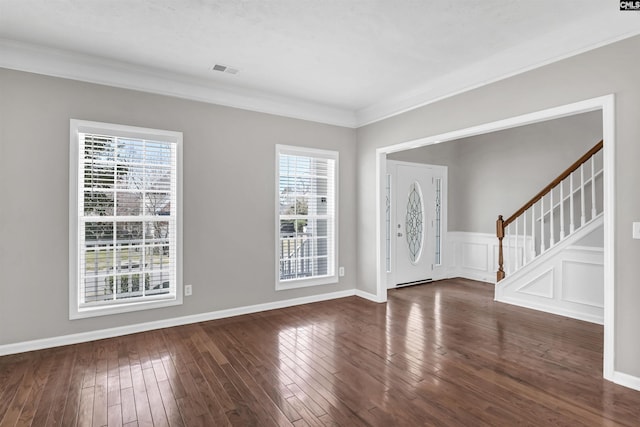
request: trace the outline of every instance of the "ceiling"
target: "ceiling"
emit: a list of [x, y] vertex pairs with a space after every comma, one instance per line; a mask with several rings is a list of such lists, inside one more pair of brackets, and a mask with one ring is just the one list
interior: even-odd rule
[[[0, 0], [0, 67], [4, 67], [165, 94], [350, 127], [360, 126], [454, 94], [640, 33], [640, 12], [620, 12], [618, 0], [472, 0], [466, 1], [350, 0]], [[240, 70], [237, 74], [211, 70], [216, 63]]]

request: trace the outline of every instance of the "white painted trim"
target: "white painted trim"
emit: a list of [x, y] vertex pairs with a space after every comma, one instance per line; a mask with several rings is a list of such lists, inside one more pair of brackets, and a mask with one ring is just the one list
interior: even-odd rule
[[[277, 291], [330, 284], [334, 284], [339, 282], [339, 206], [339, 151], [276, 144], [275, 149], [275, 192], [274, 196], [275, 220], [274, 228], [275, 234], [275, 288]], [[284, 281], [280, 279], [280, 212], [280, 196], [279, 192], [280, 178], [280, 154], [317, 158], [330, 160], [334, 160], [334, 197], [333, 204], [334, 208], [333, 217], [333, 265], [334, 269], [333, 274], [324, 276], [315, 276], [307, 278], [303, 278]]]
[[[604, 217], [600, 215], [581, 227], [541, 255], [537, 257], [524, 267], [510, 274], [495, 286], [495, 301], [502, 302], [600, 324], [604, 324], [604, 248], [574, 245], [599, 228], [599, 234], [603, 232]], [[528, 292], [527, 289], [533, 284], [543, 284], [547, 285], [547, 295], [543, 292]], [[596, 267], [597, 271], [587, 277], [581, 276], [577, 278], [571, 274], [584, 274], [584, 268]], [[602, 292], [601, 296], [593, 295], [593, 291]], [[580, 284], [576, 289], [575, 284]]]
[[[351, 110], [243, 88], [229, 83], [225, 84], [198, 77], [190, 76], [74, 52], [0, 38], [0, 67], [34, 73], [193, 100], [236, 108], [352, 128], [357, 128], [425, 106], [550, 64], [640, 34], [636, 23], [630, 20], [611, 23], [617, 16], [591, 16], [584, 22], [571, 23], [560, 30], [540, 36], [546, 40], [532, 39], [524, 45], [519, 45], [505, 51], [499, 52], [478, 62], [399, 94], [395, 94], [358, 110]], [[532, 57], [530, 52], [539, 51], [540, 44], [547, 46], [544, 58]], [[566, 45], [581, 46], [569, 52], [563, 51]]]
[[[398, 192], [396, 186], [398, 182], [397, 171], [397, 166], [407, 166], [423, 168], [431, 170], [433, 178], [441, 178], [441, 189], [441, 257], [442, 261], [440, 265], [434, 265], [431, 279], [434, 281], [448, 278], [447, 273], [446, 260], [450, 255], [447, 251], [448, 243], [448, 166], [395, 160], [386, 160], [386, 174], [391, 175], [391, 224], [399, 223], [396, 214], [396, 205]], [[390, 246], [391, 256], [391, 272], [386, 274], [385, 285], [388, 289], [394, 289], [397, 267], [396, 251], [397, 249], [397, 239], [392, 238]], [[393, 225], [391, 232], [393, 236], [397, 230]], [[386, 265], [386, 250], [382, 250], [384, 254], [383, 258]], [[383, 222], [386, 218], [386, 212], [384, 212]]]
[[[180, 305], [183, 303], [183, 220], [182, 216], [183, 190], [183, 136], [182, 132], [74, 119], [70, 119], [70, 140], [69, 187], [70, 191], [69, 202], [69, 320], [116, 314]], [[153, 298], [143, 298], [139, 300], [123, 301], [115, 304], [80, 307], [80, 298], [78, 293], [80, 282], [79, 272], [81, 267], [78, 263], [80, 246], [78, 207], [82, 196], [81, 184], [82, 180], [82, 169], [80, 164], [79, 141], [79, 133], [94, 133], [170, 142], [176, 146], [176, 174], [175, 191], [176, 195], [175, 218], [176, 222], [175, 293], [167, 297]]]
[[615, 369], [615, 205], [615, 149], [616, 145], [615, 130], [615, 99], [613, 94], [601, 98], [604, 146], [603, 151], [603, 183], [604, 247], [604, 334], [603, 357], [603, 375], [605, 379], [612, 380]]
[[[448, 260], [446, 265], [447, 269], [447, 278], [458, 277], [492, 283], [494, 282], [497, 268], [497, 247], [498, 241], [494, 234], [474, 232], [449, 231], [447, 235]], [[467, 265], [464, 261], [463, 250], [465, 246], [475, 246], [484, 250], [485, 254], [485, 261], [482, 267]]]
[[386, 153], [382, 147], [376, 150], [376, 217], [376, 249], [376, 300], [383, 302], [387, 302], [387, 289], [386, 256], [384, 248], [386, 212], [385, 197], [383, 193], [385, 190], [385, 177], [387, 173], [387, 164]]
[[[497, 302], [501, 303], [505, 303], [548, 313], [567, 317], [601, 325], [603, 320], [598, 316], [594, 316], [557, 307], [551, 308], [543, 304], [538, 304], [531, 301], [524, 301], [520, 299], [514, 299], [507, 297], [503, 297]], [[545, 273], [552, 273], [551, 269]]]
[[640, 377], [638, 377], [627, 374], [617, 371], [613, 371], [610, 380], [615, 383], [626, 387], [640, 391]]
[[455, 140], [513, 128], [578, 114], [603, 109], [608, 100], [612, 95], [607, 95], [560, 106], [495, 121], [426, 137], [408, 141], [377, 149], [377, 151], [383, 154], [387, 154]]
[[73, 344], [120, 336], [153, 330], [225, 318], [312, 303], [347, 297], [356, 295], [356, 291], [352, 289], [335, 292], [266, 303], [221, 310], [137, 324], [93, 331], [28, 341], [10, 344], [0, 345], [0, 356]]
[[[586, 224], [579, 227], [573, 233], [566, 236], [561, 240], [555, 243], [553, 247], [546, 249], [542, 254], [537, 254], [535, 258], [529, 261], [526, 266], [515, 271], [507, 272], [506, 278], [499, 283], [504, 284], [508, 284], [513, 280], [519, 280], [522, 274], [526, 274], [526, 267], [530, 268], [535, 267], [542, 263], [546, 262], [551, 258], [555, 257], [557, 253], [565, 250], [599, 252], [603, 250], [599, 248], [590, 248], [586, 249], [582, 246], [574, 246], [573, 243], [578, 242], [584, 237], [596, 230], [604, 224], [604, 216], [600, 214], [593, 219], [588, 221]], [[506, 246], [506, 236], [502, 247]], [[497, 247], [497, 239], [493, 236], [495, 242]], [[514, 236], [511, 236], [511, 241], [514, 241]], [[496, 259], [494, 266], [498, 264]]]
[[[519, 45], [510, 50], [499, 52], [480, 61], [428, 82], [403, 93], [393, 95], [356, 111], [356, 127], [361, 127], [399, 115], [478, 88], [510, 78], [548, 65], [640, 34], [637, 23], [631, 21], [615, 23], [619, 26], [618, 34], [604, 38], [596, 33], [608, 27], [601, 20], [612, 17], [593, 16], [581, 25], [592, 30], [572, 34], [571, 37], [580, 37], [581, 47], [568, 52], [563, 52], [562, 45], [568, 45], [560, 41], [567, 38], [553, 32], [544, 35], [546, 42], [535, 39], [524, 45]], [[530, 56], [530, 52], [538, 51], [541, 45], [545, 45], [548, 53], [544, 60]]]
[[[498, 263], [497, 261], [498, 253], [498, 241], [495, 234], [475, 232], [451, 231], [447, 233], [447, 259], [446, 268], [447, 272], [445, 277], [450, 278], [459, 277], [491, 283], [495, 283], [496, 272]], [[465, 263], [464, 252], [465, 247], [473, 246], [480, 247], [485, 251], [485, 261], [483, 266], [473, 266]], [[521, 235], [518, 241], [518, 249], [521, 251], [530, 251], [533, 244], [531, 237], [529, 236], [524, 240]], [[509, 240], [505, 236], [504, 246], [506, 246], [507, 240], [511, 242], [509, 246], [512, 250], [516, 250], [516, 241], [515, 236], [511, 236]]]
[[386, 302], [386, 298], [385, 300], [378, 299], [377, 295], [361, 290], [357, 289], [355, 291], [355, 295], [364, 299], [370, 300], [370, 301], [378, 303], [382, 303]]
[[615, 255], [614, 251], [615, 237], [615, 198], [614, 171], [615, 137], [614, 94], [602, 96], [509, 118], [417, 139], [376, 149], [376, 222], [378, 226], [376, 232], [377, 266], [376, 280], [378, 297], [386, 296], [386, 272], [384, 268], [383, 252], [384, 222], [384, 176], [386, 172], [386, 155], [391, 153], [511, 128], [591, 111], [601, 110], [603, 119], [604, 159], [604, 262], [604, 279], [605, 285], [603, 375], [605, 379], [612, 380], [614, 371], [615, 351], [614, 303], [615, 277]]
[[209, 80], [126, 63], [94, 56], [4, 39], [0, 39], [0, 67], [10, 69], [98, 84], [164, 95], [264, 113], [352, 128], [356, 127], [355, 112], [312, 102], [245, 89], [228, 84], [215, 83]]

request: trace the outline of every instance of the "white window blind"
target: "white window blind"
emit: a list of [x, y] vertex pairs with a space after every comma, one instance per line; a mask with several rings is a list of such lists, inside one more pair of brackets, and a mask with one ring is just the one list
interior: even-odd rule
[[277, 280], [280, 288], [337, 282], [336, 271], [337, 255], [336, 238], [337, 166], [338, 152], [307, 149], [295, 147], [277, 146], [277, 181], [278, 195], [276, 204], [277, 230]]
[[77, 243], [76, 258], [77, 314], [86, 311], [101, 315], [100, 310], [116, 306], [137, 305], [140, 309], [140, 303], [175, 301], [178, 295], [178, 150], [179, 139], [169, 138], [163, 133], [155, 135], [147, 129], [141, 132], [136, 128], [113, 125], [114, 129], [96, 129], [80, 126], [77, 130], [77, 194], [76, 219]]

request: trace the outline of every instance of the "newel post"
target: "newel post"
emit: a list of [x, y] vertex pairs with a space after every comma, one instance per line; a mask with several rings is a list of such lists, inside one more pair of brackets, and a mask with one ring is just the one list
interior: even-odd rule
[[496, 234], [499, 241], [498, 247], [499, 251], [498, 258], [498, 268], [496, 281], [498, 282], [505, 278], [505, 273], [503, 267], [503, 248], [502, 241], [504, 237], [504, 221], [502, 215], [499, 216], [496, 222]]

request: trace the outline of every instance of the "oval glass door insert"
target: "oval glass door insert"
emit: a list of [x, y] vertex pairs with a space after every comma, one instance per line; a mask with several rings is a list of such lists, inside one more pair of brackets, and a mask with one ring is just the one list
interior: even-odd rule
[[414, 182], [409, 187], [409, 195], [407, 205], [405, 221], [405, 229], [407, 245], [408, 245], [410, 261], [415, 264], [420, 258], [423, 241], [423, 232], [424, 215], [421, 190], [418, 182]]

